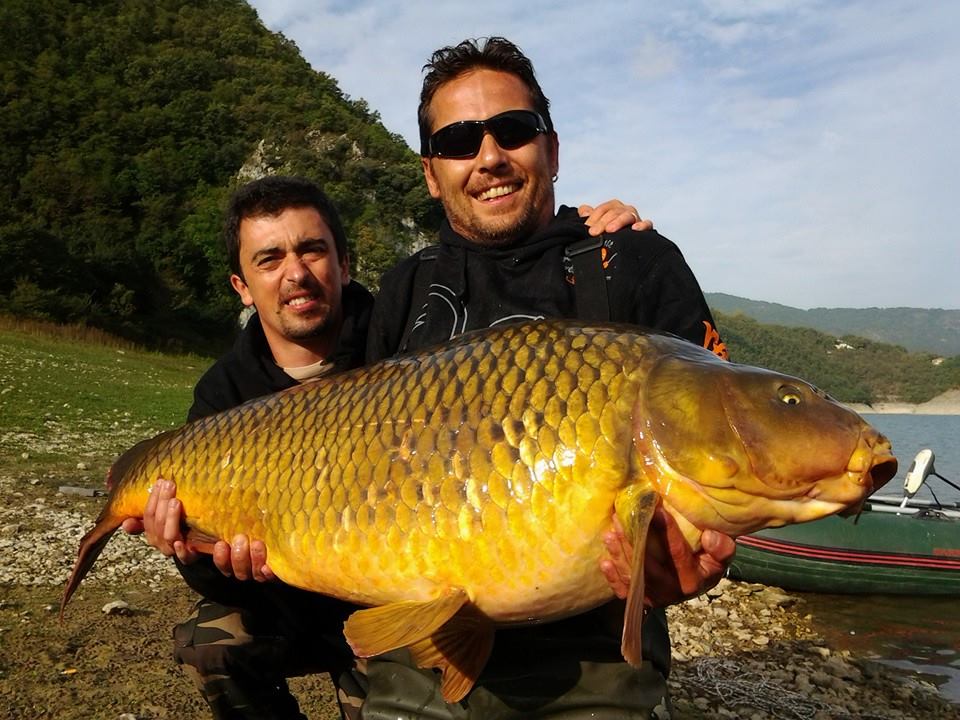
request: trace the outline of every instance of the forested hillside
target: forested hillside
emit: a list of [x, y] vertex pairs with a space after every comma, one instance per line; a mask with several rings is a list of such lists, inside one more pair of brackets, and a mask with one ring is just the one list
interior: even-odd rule
[[765, 367], [800, 377], [816, 385], [840, 400], [853, 403], [873, 403], [891, 400], [915, 403], [924, 402], [954, 387], [960, 387], [960, 356], [944, 359], [934, 354], [910, 352], [899, 346], [876, 342], [849, 335], [838, 339], [809, 328], [797, 328], [763, 324], [742, 315], [729, 315], [717, 312], [716, 319], [733, 361]]
[[[0, 5], [0, 314], [96, 326], [145, 345], [216, 353], [228, 342], [239, 303], [229, 286], [220, 235], [221, 212], [228, 193], [237, 183], [266, 172], [303, 174], [320, 182], [337, 203], [348, 229], [355, 275], [372, 287], [383, 270], [436, 230], [441, 209], [427, 196], [416, 155], [362, 102], [345, 97], [332, 77], [311, 69], [292, 42], [267, 30], [243, 0], [4, 0]], [[845, 401], [870, 402], [891, 398], [920, 402], [960, 383], [957, 357], [936, 365], [934, 356], [849, 337], [842, 343], [812, 330], [764, 326], [716, 305], [718, 295], [710, 297], [735, 360], [779, 369], [808, 379]]]
[[416, 157], [399, 136], [389, 133], [365, 104], [345, 97], [333, 78], [311, 69], [292, 42], [267, 30], [243, 0], [88, 0], [4, 0], [0, 5], [0, 311], [58, 321], [89, 323], [140, 341], [213, 351], [229, 333], [238, 304], [229, 290], [219, 232], [221, 206], [241, 171], [299, 173], [320, 181], [342, 211], [353, 246], [354, 270], [362, 281], [372, 282], [416, 241], [418, 228], [430, 233], [439, 221], [439, 210], [426, 193]]
[[960, 309], [920, 308], [899, 307], [891, 308], [814, 308], [806, 310], [780, 304], [748, 299], [723, 293], [706, 293], [707, 301], [714, 310], [730, 315], [741, 313], [762, 323], [795, 327], [813, 328], [835, 336], [854, 335], [879, 342], [901, 345], [909, 350], [934, 353], [944, 356], [960, 355]]

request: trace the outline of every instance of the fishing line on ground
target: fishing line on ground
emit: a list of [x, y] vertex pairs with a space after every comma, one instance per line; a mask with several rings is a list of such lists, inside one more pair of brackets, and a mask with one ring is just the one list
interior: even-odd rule
[[810, 698], [804, 694], [789, 689], [767, 679], [762, 674], [747, 670], [744, 665], [730, 659], [700, 658], [692, 662], [694, 671], [691, 682], [702, 690], [718, 698], [725, 707], [746, 706], [752, 709], [764, 711], [777, 720], [812, 720], [822, 712], [831, 718], [861, 718], [865, 720], [882, 720], [883, 716], [858, 713], [854, 716], [844, 708], [819, 700]]

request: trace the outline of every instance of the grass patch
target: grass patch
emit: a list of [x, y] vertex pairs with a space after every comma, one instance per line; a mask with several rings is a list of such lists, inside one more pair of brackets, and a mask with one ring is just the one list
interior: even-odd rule
[[130, 343], [91, 328], [60, 326], [0, 318], [0, 471], [25, 479], [50, 478], [61, 481], [67, 477], [79, 484], [99, 484], [114, 457], [138, 441], [183, 422], [192, 399], [192, 387], [212, 360], [196, 356], [170, 355], [142, 350]]

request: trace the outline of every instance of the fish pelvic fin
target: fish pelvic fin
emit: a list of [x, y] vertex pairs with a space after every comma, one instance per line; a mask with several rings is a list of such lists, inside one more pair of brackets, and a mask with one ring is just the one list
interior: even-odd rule
[[617, 510], [633, 546], [633, 555], [631, 565], [631, 580], [626, 602], [621, 648], [624, 659], [633, 667], [639, 667], [642, 663], [642, 627], [645, 610], [644, 600], [645, 596], [644, 565], [647, 542], [651, 521], [660, 502], [660, 496], [641, 485], [635, 485], [628, 488], [617, 500]]
[[439, 668], [442, 673], [440, 690], [444, 699], [448, 703], [458, 702], [466, 696], [475, 684], [492, 651], [494, 636], [494, 623], [473, 605], [467, 603], [450, 620], [429, 637], [410, 646], [411, 656], [418, 666], [424, 668]]
[[428, 637], [453, 617], [470, 600], [462, 588], [450, 588], [434, 599], [426, 601], [403, 601], [357, 611], [350, 615], [344, 624], [344, 634], [355, 655], [359, 657], [371, 657], [399, 648], [409, 646]]
[[81, 541], [76, 562], [67, 582], [61, 602], [59, 613], [59, 621], [63, 621], [65, 607], [78, 586], [89, 571], [112, 536], [120, 526], [124, 518], [109, 511], [109, 505], [98, 519], [94, 527], [84, 535]]

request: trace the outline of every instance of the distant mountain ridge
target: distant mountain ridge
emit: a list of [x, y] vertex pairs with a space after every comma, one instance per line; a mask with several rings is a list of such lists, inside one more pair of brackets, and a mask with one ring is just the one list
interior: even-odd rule
[[794, 327], [807, 327], [837, 336], [853, 335], [874, 341], [899, 345], [913, 352], [927, 352], [946, 357], [960, 356], [960, 310], [947, 309], [897, 308], [815, 308], [805, 310], [775, 303], [752, 300], [723, 293], [705, 293], [708, 304], [716, 311], [727, 314], [741, 314], [762, 323]]

